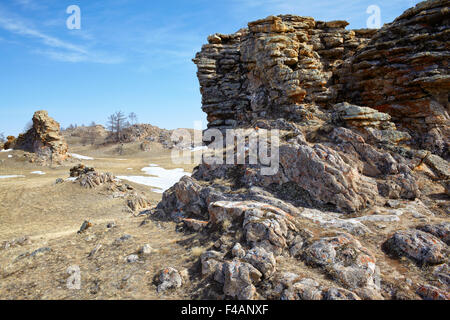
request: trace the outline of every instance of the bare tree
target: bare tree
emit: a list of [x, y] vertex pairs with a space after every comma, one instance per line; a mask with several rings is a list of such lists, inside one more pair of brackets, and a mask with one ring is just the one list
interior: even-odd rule
[[6, 142], [6, 140], [4, 134], [5, 133], [0, 133], [0, 143], [2, 143], [2, 144]]
[[137, 124], [138, 120], [138, 119], [137, 115], [133, 112], [131, 112], [128, 117], [130, 121], [131, 125], [133, 125]]
[[126, 127], [130, 124], [126, 122], [127, 117], [126, 119], [125, 115], [120, 111], [117, 112], [109, 116], [107, 123], [107, 128], [110, 130], [113, 137], [116, 142], [120, 142], [121, 140], [121, 134]]

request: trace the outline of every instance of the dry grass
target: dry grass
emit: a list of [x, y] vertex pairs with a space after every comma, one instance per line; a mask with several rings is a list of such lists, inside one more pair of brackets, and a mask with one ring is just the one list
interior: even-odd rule
[[[70, 152], [92, 157], [93, 161], [75, 161], [60, 167], [39, 167], [24, 161], [22, 152], [0, 153], [0, 175], [24, 175], [26, 178], [0, 179], [0, 243], [25, 236], [30, 237], [31, 243], [0, 251], [0, 299], [187, 299], [189, 294], [182, 290], [164, 295], [158, 295], [152, 277], [168, 265], [181, 269], [186, 265], [191, 265], [193, 257], [184, 243], [188, 243], [185, 235], [176, 233], [174, 223], [153, 221], [139, 228], [144, 218], [136, 218], [126, 211], [125, 200], [115, 198], [102, 189], [87, 190], [72, 182], [55, 184], [56, 178], [68, 178], [70, 166], [82, 162], [102, 172], [111, 172], [115, 175], [143, 175], [140, 169], [153, 163], [168, 169], [180, 167], [189, 172], [193, 170], [193, 165], [176, 165], [171, 162], [171, 152], [154, 143], [152, 152], [145, 153], [139, 150], [139, 143], [125, 145], [123, 155], [114, 155], [114, 146], [104, 147], [72, 146]], [[69, 290], [66, 285], [69, 274], [66, 269], [74, 264], [81, 268], [82, 290]], [[138, 262], [128, 264], [125, 260], [128, 255], [138, 252], [146, 243], [155, 249], [149, 256], [141, 256]], [[130, 183], [138, 190], [144, 192], [155, 206], [161, 198], [161, 194], [153, 193], [150, 187]], [[94, 226], [79, 236], [77, 232], [84, 220], [90, 220]], [[118, 245], [114, 241], [126, 234], [131, 235], [131, 239]], [[48, 247], [52, 250], [33, 256], [29, 256], [34, 250]], [[102, 248], [92, 257], [88, 257], [90, 252], [100, 244]], [[44, 171], [47, 175], [32, 175], [31, 171]], [[110, 229], [106, 227], [109, 222], [114, 222], [118, 227]], [[9, 153], [14, 158], [8, 158]]]

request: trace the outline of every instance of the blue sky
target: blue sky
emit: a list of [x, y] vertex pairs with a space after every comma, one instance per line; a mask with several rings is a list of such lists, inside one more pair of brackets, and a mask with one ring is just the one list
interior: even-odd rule
[[[118, 110], [137, 113], [140, 122], [149, 123], [165, 128], [192, 127], [195, 120], [206, 121], [201, 109], [201, 100], [195, 65], [190, 61], [206, 41], [207, 36], [214, 33], [232, 33], [246, 26], [247, 22], [271, 15], [288, 13], [313, 17], [317, 20], [346, 20], [350, 22], [349, 28], [361, 28], [366, 26], [368, 5], [378, 5], [381, 9], [382, 23], [390, 22], [408, 8], [419, 2], [415, 0], [394, 0], [386, 1], [364, 0], [238, 0], [213, 1], [209, 0], [177, 0], [167, 1], [139, 0], [1, 0], [0, 8], [0, 133], [18, 135], [31, 118], [34, 111], [44, 109], [65, 127], [71, 123], [88, 124], [93, 121], [104, 125], [108, 115]], [[66, 10], [69, 5], [78, 5], [81, 10], [81, 30], [69, 30], [66, 26], [67, 15]]]

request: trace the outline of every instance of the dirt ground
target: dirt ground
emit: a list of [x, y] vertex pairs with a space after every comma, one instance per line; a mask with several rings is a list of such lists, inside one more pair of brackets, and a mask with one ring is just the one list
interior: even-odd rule
[[[116, 146], [102, 147], [80, 146], [70, 147], [70, 152], [95, 158], [92, 160], [76, 160], [59, 167], [40, 167], [25, 161], [20, 151], [0, 153], [0, 175], [24, 175], [20, 178], [0, 179], [0, 299], [187, 299], [194, 295], [195, 286], [190, 286], [190, 292], [182, 291], [158, 295], [153, 279], [160, 269], [170, 266], [180, 269], [194, 264], [197, 257], [190, 251], [197, 240], [188, 235], [176, 232], [174, 223], [155, 220], [141, 226], [145, 217], [135, 217], [126, 210], [124, 199], [114, 198], [101, 188], [92, 190], [85, 189], [70, 181], [59, 184], [54, 183], [57, 178], [69, 178], [69, 168], [79, 163], [94, 167], [101, 172], [110, 172], [117, 176], [124, 175], [146, 175], [140, 170], [150, 164], [156, 164], [166, 169], [181, 168], [190, 173], [195, 165], [172, 164], [171, 151], [163, 149], [159, 144], [153, 144], [151, 152], [141, 152], [138, 143], [124, 145], [124, 152], [120, 155], [115, 152]], [[155, 206], [163, 195], [152, 191], [150, 186], [130, 183], [136, 190], [144, 192]], [[146, 243], [154, 249], [147, 255], [140, 254], [138, 262], [128, 263], [126, 257], [139, 251]], [[80, 290], [68, 288], [68, 282], [74, 279], [68, 268], [79, 269]], [[84, 220], [90, 220], [94, 226], [81, 235], [77, 233]], [[5, 243], [28, 236], [28, 241], [5, 248]], [[44, 171], [45, 175], [30, 174], [34, 171]], [[99, 249], [95, 254], [88, 256], [95, 248]], [[109, 223], [114, 223], [116, 227], [108, 228]], [[120, 241], [123, 236], [130, 239]]]

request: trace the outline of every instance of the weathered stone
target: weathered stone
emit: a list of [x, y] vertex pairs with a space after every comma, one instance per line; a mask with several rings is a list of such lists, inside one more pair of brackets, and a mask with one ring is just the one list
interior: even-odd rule
[[8, 148], [11, 147], [33, 153], [38, 157], [34, 160], [43, 164], [60, 164], [69, 157], [67, 152], [69, 147], [60, 133], [60, 124], [48, 116], [48, 111], [36, 111], [33, 117], [33, 126], [25, 133], [20, 135]]
[[323, 297], [321, 288], [318, 283], [311, 279], [303, 279], [289, 286], [289, 288], [284, 291], [281, 296], [281, 300], [322, 300]]
[[157, 291], [161, 293], [171, 289], [177, 289], [181, 287], [183, 283], [182, 278], [179, 272], [175, 269], [171, 267], [170, 267], [163, 269], [159, 274], [158, 281], [159, 279], [159, 284], [157, 288]]
[[254, 285], [260, 281], [262, 274], [255, 268], [251, 264], [242, 262], [236, 259], [230, 262], [225, 262], [223, 265], [224, 285], [223, 290], [225, 295], [235, 298], [239, 300], [251, 300], [255, 297], [256, 289]]
[[247, 254], [243, 257], [243, 261], [248, 262], [261, 272], [264, 278], [267, 279], [272, 276], [276, 269], [276, 262], [274, 254], [272, 252], [268, 252], [263, 248], [259, 247], [255, 247], [247, 252]]
[[438, 238], [444, 242], [448, 245], [450, 245], [450, 223], [448, 222], [442, 222], [444, 223], [433, 225], [427, 225], [419, 227], [417, 229], [431, 234]]
[[447, 252], [446, 244], [444, 243], [434, 236], [428, 233], [418, 230], [405, 230], [403, 231], [397, 231], [386, 243], [386, 248], [394, 253], [404, 255], [417, 261], [422, 263], [435, 264], [439, 264], [444, 262], [446, 258], [446, 250]]
[[363, 247], [358, 240], [354, 239], [351, 235], [345, 233], [341, 233], [333, 237], [322, 238], [313, 242], [305, 249], [303, 257], [306, 262], [322, 267], [328, 273], [340, 283], [349, 288], [370, 287], [374, 287], [374, 278], [376, 266], [376, 260], [373, 254], [367, 249]]
[[418, 294], [425, 300], [450, 300], [450, 295], [449, 293], [445, 291], [430, 285], [421, 285], [417, 290], [417, 294]]

